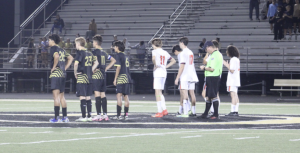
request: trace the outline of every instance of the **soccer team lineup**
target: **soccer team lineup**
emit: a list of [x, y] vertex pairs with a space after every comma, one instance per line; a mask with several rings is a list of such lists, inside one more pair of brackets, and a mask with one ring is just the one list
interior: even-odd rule
[[[85, 48], [86, 42], [85, 38], [79, 37], [75, 39], [77, 53], [74, 58], [63, 49], [59, 47], [60, 38], [58, 34], [53, 34], [49, 37], [49, 41], [51, 60], [51, 73], [50, 77], [54, 103], [54, 117], [49, 120], [51, 123], [70, 122], [67, 113], [67, 101], [64, 96], [66, 71], [71, 65], [74, 59], [74, 73], [76, 80], [76, 96], [79, 97], [80, 105], [81, 117], [75, 120], [77, 122], [84, 122], [118, 120], [130, 120], [129, 112], [130, 104], [129, 98], [131, 79], [128, 57], [124, 54], [125, 46], [120, 40], [113, 43], [112, 47], [116, 53], [114, 57], [108, 54], [101, 48], [102, 38], [99, 34], [93, 37], [93, 46], [95, 50], [91, 52]], [[188, 38], [183, 37], [179, 39], [178, 44], [173, 47], [172, 53], [178, 57], [175, 59], [166, 51], [162, 49], [163, 44], [161, 39], [156, 38], [151, 41], [152, 46], [153, 77], [153, 88], [155, 91], [155, 95], [157, 106], [157, 113], [150, 116], [154, 118], [162, 118], [169, 115], [166, 104], [166, 100], [162, 92], [164, 89], [167, 76], [167, 69], [178, 62], [179, 66], [178, 72], [174, 84], [177, 85], [180, 92], [180, 99], [178, 99], [179, 109], [175, 116], [181, 118], [199, 118], [203, 119], [216, 120], [220, 119], [219, 112], [220, 99], [218, 95], [223, 65], [229, 70], [226, 84], [232, 100], [231, 109], [227, 116], [237, 117], [239, 107], [238, 88], [240, 85], [240, 64], [238, 48], [232, 45], [228, 46], [226, 53], [230, 58], [230, 62], [223, 60], [223, 56], [219, 51], [219, 45], [216, 40], [208, 41], [204, 44], [203, 50], [207, 52], [200, 69], [204, 71], [205, 79], [202, 93], [205, 103], [205, 111], [197, 116], [196, 111], [195, 83], [199, 82], [194, 63], [194, 54], [188, 47]], [[106, 71], [114, 66], [116, 67], [114, 80], [113, 83], [116, 88], [117, 105], [116, 108], [116, 116], [112, 117], [108, 116], [106, 92]], [[92, 116], [92, 101], [91, 97], [94, 93], [95, 99], [95, 108], [98, 115]], [[123, 115], [122, 112], [122, 100], [124, 100]], [[62, 107], [62, 115], [60, 118], [60, 107]], [[106, 63], [107, 59], [111, 63]]]

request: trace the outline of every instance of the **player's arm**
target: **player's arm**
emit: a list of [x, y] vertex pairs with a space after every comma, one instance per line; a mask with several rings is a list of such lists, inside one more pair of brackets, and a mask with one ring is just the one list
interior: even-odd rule
[[109, 64], [106, 68], [105, 71], [106, 71], [112, 67], [116, 62], [116, 61], [112, 56], [110, 59], [110, 63]]
[[152, 55], [152, 61], [154, 65], [155, 68], [156, 66], [156, 62], [155, 57], [156, 56]]
[[76, 60], [74, 64], [74, 75], [77, 80], [77, 76], [78, 72], [77, 73], [79, 61]]
[[203, 64], [206, 65], [207, 63], [206, 59], [208, 58], [208, 54], [207, 52], [203, 60]]
[[92, 71], [93, 73], [99, 64], [98, 60], [96, 59], [93, 64], [92, 69]]
[[67, 70], [70, 66], [72, 63], [74, 58], [69, 54], [67, 57], [68, 62], [67, 63], [65, 67], [65, 70]]
[[179, 79], [182, 74], [182, 73], [184, 69], [185, 63], [184, 63], [180, 64], [180, 65], [177, 76], [175, 81], [175, 85], [178, 85]]
[[168, 68], [175, 64], [176, 62], [176, 60], [175, 59], [171, 57], [171, 62], [165, 67]]
[[235, 73], [233, 72], [235, 71], [232, 64], [230, 63], [232, 62], [228, 63], [228, 61], [223, 60], [223, 64], [231, 73]]
[[117, 82], [116, 83], [117, 79], [117, 76], [118, 78], [121, 67], [120, 65], [115, 66], [117, 67], [116, 70], [114, 81], [114, 85], [116, 86]]
[[51, 73], [56, 69], [59, 59], [59, 55], [56, 51], [53, 55], [54, 59], [54, 63], [52, 69], [51, 68]]

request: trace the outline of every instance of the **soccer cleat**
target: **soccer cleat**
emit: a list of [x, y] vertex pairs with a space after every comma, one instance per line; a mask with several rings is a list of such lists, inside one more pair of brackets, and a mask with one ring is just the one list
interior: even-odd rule
[[124, 118], [121, 116], [116, 116], [112, 118], [115, 120], [122, 120]]
[[213, 117], [214, 111], [213, 113], [212, 111], [208, 113], [207, 118], [211, 117], [212, 115]]
[[164, 116], [168, 115], [168, 113], [167, 108], [165, 111], [164, 109], [162, 113], [163, 115]]
[[189, 110], [188, 112], [188, 116], [189, 115], [193, 114], [191, 110]]
[[87, 118], [79, 117], [81, 118], [74, 120], [77, 122], [87, 122], [88, 121]]
[[62, 121], [58, 118], [59, 119], [51, 118], [49, 121], [49, 122], [54, 123], [60, 123]]
[[101, 121], [102, 120], [102, 116], [100, 115], [95, 116], [92, 120], [93, 121]]
[[188, 116], [193, 117], [197, 116], [195, 115], [197, 114], [191, 114]]
[[181, 116], [181, 117], [186, 118], [190, 117], [189, 116], [188, 114], [184, 114], [182, 115]]
[[93, 120], [92, 121], [93, 118], [92, 117], [88, 117], [87, 120], [88, 122], [92, 122]]
[[68, 117], [64, 117], [60, 120], [63, 122], [68, 123], [69, 121]]
[[220, 119], [220, 117], [218, 116], [211, 116], [210, 119], [213, 120]]
[[178, 112], [175, 114], [175, 116], [180, 115], [182, 114]]
[[235, 114], [235, 116], [239, 116], [238, 112], [234, 112]]
[[100, 121], [105, 120], [106, 121], [110, 120], [109, 119], [107, 115], [102, 115], [104, 116], [100, 119], [102, 120], [98, 120]]
[[151, 117], [158, 118], [162, 118], [164, 116], [163, 113], [156, 113], [156, 114], [151, 116]]
[[224, 116], [237, 116], [239, 115], [234, 112], [231, 112], [228, 114]]
[[197, 118], [201, 118], [205, 119], [209, 118], [208, 115], [204, 114], [202, 114], [202, 115], [197, 117]]
[[124, 116], [124, 120], [129, 120], [129, 117], [128, 116]]

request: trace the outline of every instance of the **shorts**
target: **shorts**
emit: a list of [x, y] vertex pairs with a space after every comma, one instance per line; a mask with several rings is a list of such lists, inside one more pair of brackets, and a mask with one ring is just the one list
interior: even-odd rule
[[227, 92], [236, 92], [237, 94], [238, 90], [238, 87], [234, 86], [227, 86]]
[[76, 95], [77, 97], [84, 96], [84, 97], [91, 96], [93, 93], [93, 84], [77, 83], [76, 86]]
[[204, 82], [203, 89], [204, 90], [206, 90], [207, 86], [206, 87], [206, 82]]
[[206, 77], [206, 87], [207, 85], [206, 92], [206, 97], [211, 98], [216, 98], [217, 96], [218, 91], [219, 93], [220, 80], [220, 76], [208, 76], [210, 77]]
[[93, 91], [104, 92], [106, 92], [106, 79], [95, 79], [91, 80], [93, 81]]
[[274, 17], [270, 17], [269, 20], [269, 24], [274, 24], [276, 19], [275, 19], [272, 20], [270, 19]]
[[293, 23], [291, 22], [285, 22], [284, 25], [284, 29], [292, 29]]
[[195, 83], [187, 81], [180, 81], [178, 89], [189, 90], [195, 90]]
[[154, 77], [153, 84], [153, 89], [159, 89], [164, 90], [165, 83], [166, 79], [165, 77], [156, 77], [155, 79]]
[[298, 17], [293, 17], [293, 22], [294, 24], [297, 23], [295, 24], [300, 23], [300, 19], [296, 18]]
[[65, 91], [65, 84], [66, 80], [65, 77], [52, 77], [51, 79], [50, 77], [51, 83], [51, 90], [60, 90], [60, 93], [64, 93]]
[[127, 84], [117, 84], [116, 89], [116, 93], [119, 94], [117, 93], [122, 93], [124, 95], [129, 95], [130, 93], [130, 84], [126, 83]]

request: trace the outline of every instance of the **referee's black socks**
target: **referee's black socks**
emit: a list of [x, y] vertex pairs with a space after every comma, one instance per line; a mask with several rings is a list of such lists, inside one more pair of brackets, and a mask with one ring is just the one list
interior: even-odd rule
[[55, 118], [56, 119], [58, 119], [59, 114], [60, 106], [54, 106]]
[[87, 103], [86, 105], [86, 100], [84, 99], [79, 101], [81, 101], [80, 107], [81, 106], [82, 119], [83, 118], [87, 117], [86, 116], [86, 107]]
[[95, 98], [96, 100], [96, 104], [95, 102], [96, 107], [97, 115], [101, 115], [101, 97], [97, 97]]
[[120, 116], [121, 114], [121, 108], [122, 110], [121, 106], [117, 105], [117, 116]]
[[208, 113], [212, 104], [210, 100], [206, 100], [206, 106], [205, 110], [204, 115], [208, 115]]
[[212, 101], [214, 109], [214, 113], [213, 116], [218, 117], [219, 116], [218, 112], [219, 106], [219, 99], [216, 99], [212, 100]]
[[124, 106], [124, 116], [128, 116], [129, 107]]
[[88, 116], [86, 117], [90, 118], [92, 113], [92, 105], [91, 98], [90, 100], [86, 100], [87, 110]]
[[105, 97], [103, 98], [101, 98], [102, 104], [103, 114], [106, 115], [107, 115], [107, 98]]

